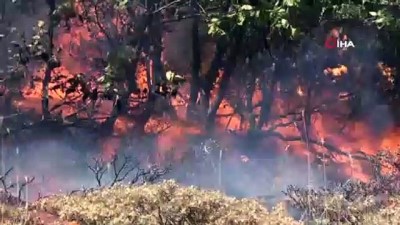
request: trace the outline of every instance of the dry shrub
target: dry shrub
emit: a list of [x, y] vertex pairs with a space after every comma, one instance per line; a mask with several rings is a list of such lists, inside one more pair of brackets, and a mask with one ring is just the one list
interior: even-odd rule
[[[171, 225], [212, 225], [288, 225], [305, 224], [295, 220], [287, 214], [284, 203], [278, 204], [270, 213], [262, 204], [255, 200], [245, 199], [237, 199], [226, 196], [218, 192], [202, 190], [194, 187], [183, 187], [172, 181], [167, 181], [159, 184], [132, 186], [125, 186], [119, 185], [109, 188], [105, 188], [66, 195], [57, 195], [42, 199], [32, 204], [28, 211], [24, 208], [19, 208], [4, 206], [1, 216], [5, 219], [0, 224], [14, 224], [39, 225], [40, 223], [34, 221], [30, 215], [51, 214], [59, 216], [59, 221], [77, 221], [71, 224], [90, 225]], [[341, 224], [358, 225], [369, 224], [374, 225], [389, 224], [397, 224], [400, 219], [400, 195], [382, 198], [365, 191], [368, 187], [356, 181], [341, 185], [338, 189], [327, 191], [311, 191], [310, 199], [306, 198], [307, 194], [304, 189], [298, 189], [291, 187], [292, 198], [298, 198], [297, 202], [305, 205], [309, 204], [312, 216], [307, 219], [307, 224]], [[348, 190], [350, 185], [352, 190]]]
[[0, 224], [5, 225], [42, 225], [42, 224], [38, 218], [34, 218], [31, 213], [24, 208], [20, 208], [3, 204], [0, 204]]
[[399, 224], [391, 222], [396, 214], [400, 213], [396, 198], [400, 200], [400, 152], [391, 153], [382, 151], [374, 156], [367, 156], [374, 170], [374, 178], [366, 183], [351, 179], [344, 183], [334, 184], [325, 189], [310, 190], [293, 186], [289, 186], [284, 193], [289, 197], [293, 206], [298, 209], [304, 212], [305, 220], [315, 222], [319, 224]]
[[55, 196], [41, 200], [34, 205], [35, 208], [58, 214], [62, 219], [79, 221], [81, 224], [128, 225], [134, 224], [138, 225], [183, 224], [206, 224], [220, 225], [233, 224], [253, 225], [264, 224], [289, 225], [302, 224], [288, 217], [282, 205], [277, 206], [272, 212], [268, 212], [264, 206], [255, 200], [240, 200], [228, 197], [218, 192], [201, 190], [194, 187], [181, 187], [173, 181], [167, 181], [160, 184], [126, 187], [128, 186], [117, 186], [110, 188], [88, 192], [83, 194], [75, 194], [67, 196]]
[[393, 224], [399, 224], [400, 218], [400, 197], [394, 197], [389, 200], [390, 204], [388, 207], [382, 208], [377, 211], [378, 212], [369, 213], [365, 214], [362, 219], [361, 224], [379, 225], [386, 224], [390, 225]]

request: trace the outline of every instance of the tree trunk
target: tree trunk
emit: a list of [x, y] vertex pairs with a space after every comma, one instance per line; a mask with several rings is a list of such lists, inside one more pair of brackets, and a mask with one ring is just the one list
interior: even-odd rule
[[[199, 91], [201, 86], [200, 72], [201, 66], [201, 56], [199, 38], [199, 19], [197, 15], [193, 20], [192, 29], [192, 34], [191, 32], [192, 40], [192, 77], [190, 85], [190, 97], [187, 109], [187, 119], [193, 119], [195, 108], [198, 98]], [[191, 0], [194, 15], [198, 13], [198, 5], [197, 0]]]
[[53, 13], [55, 9], [55, 0], [47, 0], [47, 3], [49, 7], [49, 17], [48, 32], [49, 44], [47, 52], [46, 68], [44, 78], [42, 82], [42, 113], [43, 119], [49, 119], [50, 117], [49, 104], [49, 92], [48, 87], [51, 80], [51, 74], [53, 69], [53, 65], [51, 65], [51, 60], [53, 56], [53, 50], [54, 46], [53, 42], [54, 30], [55, 22], [53, 18]]
[[230, 46], [234, 46], [230, 50], [226, 64], [224, 67], [224, 71], [222, 79], [219, 88], [219, 92], [215, 101], [210, 107], [207, 114], [206, 129], [212, 131], [214, 127], [215, 123], [215, 118], [219, 107], [228, 89], [230, 79], [236, 67], [237, 57], [240, 51], [243, 40], [243, 34], [242, 29], [239, 28], [235, 34], [235, 42]]
[[[161, 15], [157, 13], [156, 15], [148, 14], [149, 17], [147, 21], [147, 25], [146, 29], [148, 30], [147, 41], [149, 41], [145, 48], [149, 56], [148, 60], [152, 61], [151, 62], [151, 66], [152, 76], [151, 75], [152, 82], [147, 82], [152, 85], [149, 88], [149, 92], [147, 101], [144, 106], [142, 112], [136, 120], [138, 122], [135, 127], [135, 133], [142, 136], [145, 132], [145, 126], [151, 117], [155, 110], [155, 104], [158, 97], [154, 92], [154, 84], [160, 84], [165, 82], [166, 80], [164, 68], [161, 59], [163, 47], [162, 46], [162, 29], [161, 25], [156, 25], [161, 23]], [[176, 113], [173, 107], [167, 102], [166, 102], [164, 110], [169, 114], [172, 119], [176, 119], [177, 117]], [[168, 101], [166, 98], [165, 101]], [[148, 78], [151, 76], [147, 76]]]
[[162, 54], [163, 49], [162, 38], [163, 33], [162, 32], [163, 28], [161, 24], [162, 24], [162, 20], [161, 16], [158, 12], [157, 14], [153, 15], [153, 20], [154, 24], [153, 25], [149, 24], [149, 31], [150, 29], [149, 36], [151, 41], [150, 46], [151, 55], [151, 59], [153, 67], [153, 73], [154, 71], [153, 77], [154, 83], [161, 83], [166, 81], [166, 78], [163, 64], [161, 60]]
[[202, 93], [201, 104], [204, 112], [203, 112], [205, 116], [205, 121], [207, 118], [208, 111], [210, 107], [211, 90], [212, 91], [214, 83], [216, 80], [218, 74], [218, 70], [222, 67], [223, 63], [223, 57], [225, 54], [227, 49], [225, 45], [222, 43], [224, 42], [221, 37], [217, 43], [216, 51], [210, 67], [206, 75], [205, 76], [205, 80], [202, 87], [204, 93]]
[[136, 118], [135, 119], [136, 123], [134, 128], [134, 132], [133, 133], [138, 136], [141, 136], [145, 134], [145, 126], [152, 115], [154, 111], [154, 107], [157, 96], [152, 92], [149, 92], [148, 99], [146, 103], [144, 103], [143, 110], [141, 114]]
[[278, 75], [274, 73], [270, 75], [269, 79], [267, 78], [268, 74], [262, 74], [261, 85], [262, 83], [262, 99], [260, 117], [257, 125], [257, 129], [261, 129], [265, 123], [267, 123], [269, 120], [270, 115], [273, 101], [274, 97], [274, 91], [276, 83], [276, 79], [274, 78]]
[[49, 103], [49, 91], [48, 89], [49, 83], [51, 79], [51, 74], [52, 70], [50, 66], [50, 65], [47, 64], [46, 67], [45, 74], [44, 78], [42, 82], [42, 113], [43, 119], [47, 119], [46, 120], [50, 118]]

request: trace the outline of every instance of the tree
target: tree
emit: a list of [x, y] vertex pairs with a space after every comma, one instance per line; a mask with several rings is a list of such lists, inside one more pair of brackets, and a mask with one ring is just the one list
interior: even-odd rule
[[[392, 65], [397, 57], [398, 44], [393, 37], [397, 37], [398, 19], [394, 7], [387, 3], [371, 1], [358, 2], [354, 1], [322, 1], [318, 2], [289, 0], [279, 1], [167, 1], [128, 1], [92, 0], [82, 0], [77, 3], [68, 0], [56, 5], [54, 1], [48, 1], [49, 23], [39, 22], [38, 33], [30, 45], [26, 41], [18, 45], [18, 58], [22, 68], [35, 59], [45, 63], [46, 70], [43, 82], [42, 114], [45, 119], [53, 117], [48, 101], [49, 84], [55, 76], [51, 71], [60, 65], [53, 42], [53, 34], [56, 29], [68, 32], [74, 20], [99, 40], [94, 42], [100, 48], [100, 67], [89, 64], [101, 74], [90, 88], [88, 74], [78, 74], [67, 82], [69, 87], [65, 91], [66, 96], [72, 92], [82, 92], [81, 101], [92, 103], [90, 108], [95, 109], [97, 100], [113, 100], [113, 111], [101, 128], [109, 132], [119, 115], [128, 115], [135, 120], [138, 134], [143, 135], [146, 123], [160, 111], [174, 120], [178, 117], [169, 100], [179, 94], [179, 86], [186, 79], [163, 65], [161, 58], [163, 47], [162, 37], [170, 21], [191, 20], [192, 64], [189, 101], [186, 120], [192, 120], [192, 114], [199, 114], [207, 131], [213, 131], [221, 104], [226, 99], [234, 108], [234, 114], [239, 114], [243, 124], [249, 124], [248, 135], [252, 137], [275, 137], [287, 141], [304, 141], [312, 152], [312, 145], [319, 145], [335, 152], [341, 152], [338, 148], [317, 140], [313, 131], [311, 120], [312, 115], [317, 113], [336, 114], [333, 110], [329, 112], [323, 108], [338, 101], [336, 97], [332, 99], [318, 99], [318, 91], [331, 88], [334, 92], [347, 91], [352, 111], [344, 115], [335, 115], [345, 121], [361, 117], [360, 109], [370, 107], [360, 102], [362, 87], [355, 85], [360, 76], [355, 68], [361, 65], [370, 80], [369, 87], [384, 96], [384, 101], [398, 102], [398, 78], [394, 76], [390, 90], [377, 89], [375, 84], [376, 74], [369, 66], [377, 63], [379, 57], [361, 57], [375, 51], [384, 56], [385, 62]], [[360, 48], [346, 51], [325, 49], [319, 45], [331, 28], [346, 27], [342, 24], [355, 24], [375, 31], [378, 35], [377, 41], [359, 41]], [[202, 62], [201, 25], [208, 25], [210, 39], [214, 41], [215, 50], [209, 70], [202, 74], [200, 70]], [[343, 63], [351, 76], [323, 75], [324, 67]], [[295, 99], [282, 115], [273, 115], [273, 103], [277, 96], [285, 101]], [[290, 126], [295, 123], [300, 136], [286, 137], [276, 131], [277, 127]], [[137, 81], [142, 74], [136, 71], [145, 66], [147, 83], [145, 88], [138, 86]], [[258, 90], [262, 93], [262, 98], [254, 104], [253, 97]], [[97, 127], [95, 119], [90, 118], [92, 127]], [[287, 119], [278, 124], [275, 117]], [[132, 99], [138, 102], [137, 106], [131, 106]], [[75, 118], [74, 122], [82, 121], [82, 118]], [[163, 107], [156, 109], [160, 102]], [[62, 84], [56, 88], [63, 89]]]

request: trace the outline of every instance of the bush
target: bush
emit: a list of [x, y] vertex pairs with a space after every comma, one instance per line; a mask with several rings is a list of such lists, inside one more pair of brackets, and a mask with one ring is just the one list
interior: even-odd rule
[[400, 152], [391, 153], [383, 151], [374, 156], [367, 156], [373, 168], [374, 176], [370, 181], [366, 183], [355, 180], [349, 180], [344, 183], [335, 184], [328, 188], [317, 190], [310, 190], [293, 186], [289, 186], [285, 193], [290, 199], [293, 206], [303, 212], [307, 220], [316, 222], [319, 224], [393, 224], [394, 218], [399, 218], [400, 208], [398, 203], [400, 202]]
[[43, 224], [38, 220], [40, 219], [32, 217], [32, 212], [28, 211], [24, 208], [20, 208], [4, 204], [0, 204], [0, 224], [5, 225], [17, 225], [21, 224], [26, 225], [39, 225]]
[[[30, 206], [29, 210], [3, 205], [1, 213], [2, 220], [0, 224], [11, 225], [21, 224], [30, 225], [50, 224], [46, 222], [39, 222], [41, 215], [54, 215], [54, 222], [71, 221], [77, 221], [69, 224], [89, 225], [178, 225], [182, 224], [220, 225], [295, 225], [305, 224], [287, 215], [286, 209], [282, 203], [277, 205], [270, 213], [265, 206], [256, 200], [230, 198], [218, 192], [202, 190], [194, 187], [183, 187], [171, 180], [158, 184], [135, 186], [125, 186], [119, 185], [109, 188], [79, 192], [69, 195], [56, 195], [39, 200]], [[383, 197], [364, 192], [354, 187], [363, 187], [360, 182], [349, 183], [342, 185], [334, 191], [321, 191], [313, 190], [310, 195], [310, 200], [305, 200], [306, 193], [304, 189], [297, 189], [290, 186], [288, 190], [292, 198], [297, 198], [297, 202], [306, 205], [302, 209], [310, 209], [313, 216], [308, 218], [307, 224], [347, 224], [351, 225], [362, 224], [378, 225], [385, 224], [396, 224], [400, 219], [400, 195]], [[352, 194], [348, 195], [341, 191], [350, 185], [354, 188]]]
[[43, 199], [34, 204], [34, 208], [57, 214], [63, 219], [70, 221], [78, 221], [82, 224], [114, 225], [128, 225], [135, 224], [139, 225], [180, 224], [211, 224], [215, 225], [238, 224], [249, 225], [266, 224], [285, 224], [289, 225], [302, 224], [287, 216], [283, 206], [279, 204], [270, 214], [263, 205], [254, 200], [240, 200], [233, 198], [227, 197], [218, 192], [201, 190], [194, 187], [185, 188], [178, 185], [172, 181], [168, 181], [160, 184], [128, 187], [126, 186], [117, 186], [110, 188], [65, 196], [55, 196]]

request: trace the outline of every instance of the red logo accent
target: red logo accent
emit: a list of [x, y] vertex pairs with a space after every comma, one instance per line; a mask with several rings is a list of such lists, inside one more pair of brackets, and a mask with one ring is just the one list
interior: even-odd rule
[[336, 38], [332, 36], [330, 37], [328, 37], [325, 41], [324, 46], [328, 49], [333, 49], [337, 47], [337, 38]]

